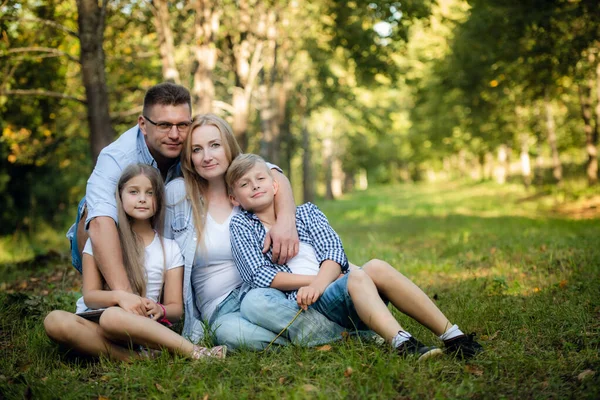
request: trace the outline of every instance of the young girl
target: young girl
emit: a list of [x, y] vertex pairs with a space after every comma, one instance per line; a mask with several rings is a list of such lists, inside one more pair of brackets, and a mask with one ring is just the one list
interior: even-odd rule
[[[156, 231], [162, 229], [164, 216], [164, 189], [161, 176], [155, 168], [145, 164], [134, 164], [124, 169], [117, 186], [116, 195], [118, 214], [118, 229], [128, 278], [134, 293], [108, 289], [93, 257], [91, 241], [86, 242], [83, 257], [83, 297], [78, 301], [77, 312], [105, 308], [97, 323], [65, 311], [54, 310], [44, 320], [45, 329], [50, 339], [82, 352], [95, 356], [106, 355], [114, 359], [129, 360], [135, 354], [130, 351], [132, 345], [140, 345], [155, 349], [164, 348], [172, 352], [195, 359], [210, 356], [220, 358], [225, 357], [226, 347], [220, 346], [209, 349], [195, 345], [161, 324], [180, 319], [182, 311], [183, 260], [178, 246], [174, 241], [165, 239]], [[163, 288], [163, 304], [158, 302]]]

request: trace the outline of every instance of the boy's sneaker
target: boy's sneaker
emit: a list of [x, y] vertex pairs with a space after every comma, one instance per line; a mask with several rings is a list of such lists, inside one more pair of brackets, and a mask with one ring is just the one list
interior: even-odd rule
[[444, 342], [445, 346], [445, 350], [447, 354], [456, 356], [457, 358], [464, 359], [468, 359], [473, 357], [479, 353], [483, 352], [483, 348], [478, 342], [474, 340], [475, 333], [471, 333], [466, 335], [462, 335]]
[[400, 356], [405, 357], [417, 356], [419, 361], [423, 360], [443, 354], [443, 351], [437, 347], [433, 346], [427, 346], [422, 343], [413, 337], [411, 337], [405, 341], [396, 348]]

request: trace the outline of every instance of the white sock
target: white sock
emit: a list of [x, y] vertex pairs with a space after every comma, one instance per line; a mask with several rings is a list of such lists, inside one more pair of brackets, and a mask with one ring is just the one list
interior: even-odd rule
[[443, 341], [445, 341], [464, 335], [464, 334], [459, 328], [456, 324], [446, 330], [447, 331], [438, 337]]
[[412, 336], [411, 334], [406, 331], [400, 330], [393, 338], [391, 343], [393, 348], [397, 348], [403, 343], [409, 340]]

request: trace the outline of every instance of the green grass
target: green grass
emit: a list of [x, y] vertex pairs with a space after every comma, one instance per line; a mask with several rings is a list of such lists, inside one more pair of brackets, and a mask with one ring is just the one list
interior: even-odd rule
[[[44, 315], [53, 308], [72, 308], [76, 294], [72, 292], [78, 277], [69, 274], [68, 260], [58, 259], [42, 265], [39, 270], [31, 263], [4, 264], [3, 271], [4, 292], [0, 292], [1, 315], [0, 324], [0, 398], [8, 398], [256, 398], [458, 398], [600, 398], [600, 260], [598, 220], [570, 220], [551, 212], [556, 200], [550, 196], [532, 196], [519, 186], [485, 184], [398, 185], [375, 188], [334, 201], [318, 203], [342, 237], [351, 262], [359, 265], [374, 257], [386, 260], [426, 290], [452, 322], [458, 323], [465, 331], [476, 331], [487, 352], [466, 363], [446, 357], [421, 363], [400, 359], [384, 346], [356, 340], [335, 343], [329, 351], [291, 347], [267, 354], [247, 352], [230, 353], [225, 361], [193, 362], [163, 354], [157, 361], [141, 361], [130, 364], [80, 359], [65, 354], [45, 337], [41, 323]], [[396, 314], [406, 328], [427, 343], [437, 343], [434, 335], [406, 316]], [[588, 369], [596, 374], [581, 376]]]

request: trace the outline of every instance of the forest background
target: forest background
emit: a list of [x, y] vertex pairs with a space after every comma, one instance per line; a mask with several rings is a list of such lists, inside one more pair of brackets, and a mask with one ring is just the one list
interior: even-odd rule
[[573, 197], [593, 197], [598, 178], [597, 144], [600, 121], [600, 2], [593, 0], [463, 0], [314, 2], [242, 0], [207, 1], [5, 0], [0, 2], [0, 236], [0, 252], [4, 261], [32, 257], [52, 247], [67, 250], [62, 233], [69, 225], [99, 151], [136, 122], [146, 89], [162, 80], [181, 83], [192, 91], [194, 113], [214, 112], [229, 120], [244, 150], [257, 153], [283, 168], [291, 178], [298, 202], [314, 200], [316, 195], [331, 199], [366, 185], [403, 181], [494, 180], [500, 183], [519, 180], [535, 194], [551, 192], [558, 203]]

